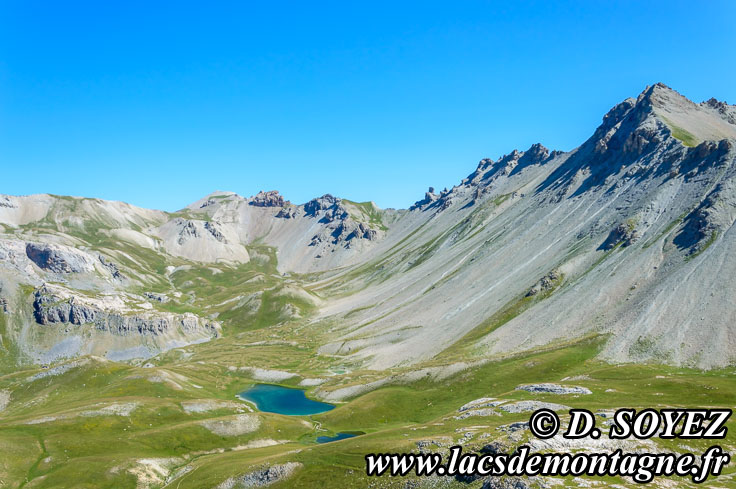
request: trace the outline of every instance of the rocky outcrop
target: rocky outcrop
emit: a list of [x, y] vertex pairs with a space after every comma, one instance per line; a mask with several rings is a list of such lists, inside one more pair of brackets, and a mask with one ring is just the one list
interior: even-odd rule
[[351, 217], [347, 208], [342, 204], [341, 200], [331, 195], [327, 194], [319, 198], [311, 200], [304, 205], [305, 215], [309, 217], [320, 217], [320, 222], [327, 225], [311, 239], [310, 246], [315, 246], [321, 243], [329, 243], [335, 245], [343, 244], [348, 248], [353, 240], [375, 240], [378, 236], [378, 232], [365, 223], [357, 221]]
[[105, 268], [109, 270], [113, 278], [121, 280], [126, 278], [120, 271], [119, 267], [114, 263], [110, 261], [102, 255], [98, 256], [100, 262]]
[[725, 102], [720, 101], [714, 98], [712, 98], [700, 104], [714, 110], [725, 120], [730, 123], [736, 125], [736, 106], [730, 105]]
[[646, 89], [636, 100], [630, 98], [615, 107], [604, 116], [603, 123], [596, 131], [590, 143], [595, 145], [595, 153], [616, 157], [617, 152], [631, 155], [636, 158], [653, 149], [655, 145], [661, 143], [666, 139], [668, 130], [664, 124], [653, 116], [653, 107], [659, 94], [659, 89], [669, 89], [660, 83]]
[[281, 481], [291, 476], [297, 470], [303, 465], [297, 462], [288, 462], [283, 464], [270, 465], [246, 474], [228, 479], [216, 487], [216, 489], [224, 489], [247, 488], [264, 487]]
[[250, 260], [247, 251], [240, 241], [237, 229], [233, 227], [230, 223], [224, 224], [208, 215], [203, 219], [186, 219], [179, 217], [170, 220], [153, 230], [162, 240], [163, 248], [167, 253], [193, 261], [209, 263], [223, 261], [246, 263]]
[[560, 395], [578, 394], [583, 395], [593, 394], [588, 388], [576, 386], [567, 386], [550, 383], [542, 383], [540, 384], [530, 384], [517, 386], [516, 390], [521, 390], [533, 393], [555, 394]]
[[484, 454], [488, 454], [495, 455], [507, 453], [511, 452], [513, 448], [510, 444], [500, 440], [496, 440], [492, 442], [483, 446], [479, 451], [479, 453]]
[[329, 194], [326, 194], [321, 197], [313, 199], [304, 205], [304, 211], [306, 216], [311, 217], [320, 217], [320, 222], [328, 223], [339, 220], [344, 220], [349, 218], [349, 213], [346, 208], [339, 199]]
[[349, 217], [345, 219], [337, 221], [330, 221], [326, 227], [319, 233], [313, 236], [309, 246], [315, 246], [321, 243], [327, 242], [333, 245], [338, 245], [342, 244], [349, 248], [353, 240], [366, 240], [371, 241], [377, 238], [378, 232], [362, 222], [358, 222]]
[[336, 205], [340, 200], [330, 194], [326, 194], [321, 197], [313, 199], [308, 202], [304, 205], [304, 210], [307, 216], [315, 217], [319, 211], [326, 210]]
[[4, 297], [3, 292], [3, 285], [0, 281], [0, 311], [7, 313], [8, 311], [8, 301], [6, 297]]
[[295, 218], [298, 214], [298, 207], [294, 206], [285, 206], [279, 210], [275, 217], [278, 218], [290, 219]]
[[146, 292], [142, 295], [147, 298], [151, 300], [153, 300], [160, 303], [165, 303], [169, 302], [170, 299], [167, 295], [150, 292]]
[[625, 222], [621, 223], [614, 228], [609, 234], [602, 246], [602, 249], [609, 250], [619, 245], [626, 247], [631, 245], [639, 239], [639, 234], [636, 228], [636, 220], [628, 220]]
[[35, 318], [38, 323], [44, 325], [56, 323], [68, 323], [79, 325], [94, 321], [99, 311], [94, 308], [80, 304], [73, 297], [65, 300], [52, 294], [44, 285], [34, 292], [34, 300], [33, 305]]
[[553, 403], [544, 402], [529, 400], [525, 400], [502, 405], [498, 408], [509, 413], [521, 413], [532, 412], [541, 409], [547, 409], [555, 411], [565, 411], [570, 409], [569, 406]]
[[167, 333], [172, 326], [171, 321], [167, 318], [128, 316], [124, 316], [117, 314], [103, 314], [95, 322], [95, 327], [101, 331], [105, 331], [118, 336], [129, 336], [133, 334], [157, 336]]
[[6, 409], [10, 402], [11, 398], [11, 392], [7, 390], [0, 390], [0, 412], [4, 411]]
[[692, 254], [703, 250], [720, 235], [724, 234], [736, 221], [736, 173], [717, 185], [699, 205], [684, 218], [684, 225], [672, 241], [680, 248], [686, 250]]
[[253, 206], [262, 207], [283, 207], [287, 203], [284, 199], [279, 193], [280, 192], [273, 190], [275, 191], [266, 191], [268, 192], [261, 191], [255, 196], [250, 200], [249, 204]]
[[78, 273], [92, 271], [93, 267], [90, 260], [84, 255], [74, 249], [50, 244], [26, 243], [26, 256], [39, 267], [44, 270], [56, 273]]
[[458, 409], [458, 412], [464, 412], [472, 409], [476, 409], [486, 407], [494, 407], [502, 403], [494, 398], [480, 398], [469, 402], [465, 404]]
[[217, 201], [213, 199], [209, 199], [200, 205], [200, 209], [203, 208], [204, 208], [217, 204]]
[[425, 194], [424, 199], [418, 201], [413, 204], [410, 208], [410, 210], [413, 210], [427, 206], [432, 203], [436, 201], [439, 197], [435, 192], [434, 187], [429, 187], [428, 191]]
[[6, 196], [0, 196], [0, 207], [9, 208], [17, 208], [17, 206]]
[[119, 314], [109, 314], [105, 313], [97, 316], [94, 322], [96, 329], [120, 336], [141, 335], [157, 336], [178, 329], [186, 333], [195, 333], [203, 330], [213, 337], [219, 336], [219, 325], [214, 322], [205, 321], [191, 314], [170, 317], [170, 316], [159, 317], [151, 316], [123, 316]]
[[355, 221], [351, 219], [347, 219], [340, 222], [333, 235], [336, 239], [335, 243], [342, 241], [349, 241], [353, 239], [363, 239], [372, 240], [376, 238], [377, 232], [369, 227], [364, 223]]
[[540, 143], [535, 143], [528, 149], [522, 152], [515, 150], [508, 154], [503, 156], [497, 161], [490, 159], [485, 159], [481, 160], [476, 170], [463, 181], [464, 185], [486, 186], [490, 185], [501, 177], [508, 176], [514, 173], [517, 173], [530, 166], [543, 164], [562, 153], [558, 151], [551, 151]]
[[[629, 98], [613, 107], [603, 118], [602, 122], [591, 137], [572, 153], [569, 158], [543, 181], [536, 189], [536, 193], [548, 193], [549, 203], [557, 203], [566, 198], [572, 198], [610, 183], [615, 176], [630, 170], [629, 178], [643, 179], [657, 171], [664, 171], [670, 165], [655, 165], [655, 161], [679, 159], [684, 151], [683, 144], [672, 136], [672, 131], [657, 114], [655, 107], [665, 104], [661, 99], [669, 96], [672, 92], [661, 84], [648, 87], [637, 99]], [[623, 178], [618, 178], [617, 183], [621, 186]], [[553, 193], [544, 192], [552, 189]]]
[[216, 240], [223, 243], [228, 243], [224, 235], [220, 229], [218, 223], [211, 221], [205, 221], [204, 227]]
[[182, 245], [191, 238], [196, 238], [201, 236], [194, 222], [186, 220], [181, 220], [182, 225], [178, 235], [177, 241], [179, 245]]
[[554, 289], [559, 283], [562, 277], [562, 275], [560, 271], [556, 269], [553, 269], [543, 277], [526, 293], [526, 297], [531, 297], [536, 295], [542, 292], [546, 292]]
[[134, 334], [156, 336], [164, 334], [175, 329], [179, 329], [185, 333], [194, 333], [200, 331], [206, 331], [209, 335], [218, 336], [219, 323], [203, 320], [192, 314], [156, 316], [152, 314], [142, 315], [125, 315], [115, 312], [109, 312], [83, 303], [75, 297], [63, 298], [52, 293], [45, 285], [35, 290], [33, 306], [34, 316], [37, 323], [42, 325], [59, 324], [63, 323], [76, 325], [93, 324], [97, 330], [121, 336], [129, 336]]

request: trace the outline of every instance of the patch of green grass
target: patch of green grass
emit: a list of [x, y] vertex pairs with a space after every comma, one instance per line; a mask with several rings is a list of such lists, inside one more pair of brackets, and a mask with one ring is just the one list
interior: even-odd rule
[[639, 217], [638, 216], [636, 217], [628, 218], [625, 222], [626, 227], [629, 232], [633, 232], [635, 229], [639, 221]]
[[672, 136], [682, 142], [683, 145], [689, 147], [694, 147], [698, 145], [700, 141], [697, 138], [697, 137], [685, 129], [674, 124], [668, 119], [663, 117], [664, 120], [670, 129]]
[[500, 195], [493, 200], [494, 204], [498, 206], [500, 205], [510, 198], [511, 194], [512, 193], [506, 193], [508, 194], [504, 194]]
[[383, 222], [381, 210], [377, 208], [373, 202], [354, 202], [343, 198], [342, 201], [355, 207], [362, 213], [365, 218], [361, 216], [353, 216], [354, 219], [358, 221], [363, 221], [366, 217], [368, 220], [368, 224], [373, 227], [376, 227], [384, 231], [388, 229]]
[[203, 315], [217, 314], [217, 319], [234, 331], [263, 328], [297, 317], [308, 317], [315, 309], [314, 303], [308, 299], [311, 293], [303, 288], [304, 296], [291, 291], [297, 291], [301, 288], [295, 283], [287, 286], [278, 272], [275, 250], [271, 247], [263, 246], [251, 246], [250, 250], [253, 258], [250, 262], [235, 267], [215, 264], [195, 265], [181, 269], [172, 274], [170, 278], [174, 286], [186, 296], [190, 294], [193, 300], [190, 304], [183, 304], [176, 300], [156, 307], [173, 312], [190, 310]]

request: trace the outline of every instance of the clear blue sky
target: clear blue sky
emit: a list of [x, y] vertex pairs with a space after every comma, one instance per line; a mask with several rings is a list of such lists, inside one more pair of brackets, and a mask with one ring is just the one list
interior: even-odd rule
[[612, 105], [660, 80], [698, 102], [713, 96], [736, 104], [736, 1], [677, 2], [599, 1], [561, 2], [263, 2], [101, 2], [0, 0], [0, 193], [21, 194], [46, 192], [121, 200], [142, 206], [174, 211], [214, 190], [232, 190], [248, 197], [261, 189], [277, 189], [297, 204], [327, 192], [357, 201], [374, 200], [382, 207], [405, 207], [422, 197], [427, 186], [450, 187], [472, 171], [480, 158], [498, 156], [539, 141], [553, 149], [571, 150], [589, 136]]

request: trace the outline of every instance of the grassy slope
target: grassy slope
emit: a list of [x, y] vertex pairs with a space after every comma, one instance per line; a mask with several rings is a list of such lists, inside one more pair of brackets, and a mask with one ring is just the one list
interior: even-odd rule
[[[137, 481], [128, 470], [138, 458], [177, 458], [172, 465], [190, 465], [194, 470], [171, 485], [182, 489], [211, 487], [262, 462], [299, 461], [305, 464], [296, 477], [281, 487], [313, 487], [318, 480], [321, 487], [361, 487], [364, 453], [416, 449], [415, 441], [451, 437], [454, 441], [467, 431], [497, 435], [497, 426], [528, 419], [528, 413], [454, 420], [451, 416], [462, 404], [480, 397], [545, 400], [595, 410], [601, 409], [682, 406], [690, 407], [731, 406], [736, 400], [733, 371], [702, 372], [658, 366], [634, 365], [612, 366], [593, 360], [601, 340], [593, 338], [561, 348], [484, 364], [442, 381], [424, 380], [404, 385], [386, 386], [356, 398], [323, 415], [300, 418], [258, 412], [262, 425], [258, 432], [231, 437], [216, 436], [196, 422], [208, 418], [226, 419], [235, 412], [230, 408], [191, 415], [182, 411], [180, 401], [205, 398], [227, 400], [254, 381], [245, 374], [228, 370], [236, 344], [221, 340], [207, 346], [209, 350], [182, 362], [172, 353], [151, 370], [107, 362], [78, 367], [61, 375], [28, 382], [31, 372], [20, 372], [0, 378], [0, 387], [11, 390], [13, 399], [0, 424], [0, 444], [8, 453], [0, 467], [0, 478], [18, 487], [26, 477], [32, 482], [24, 487], [135, 487]], [[286, 368], [305, 364], [307, 373], [324, 373], [330, 362], [311, 364], [304, 361], [313, 355], [296, 347], [280, 345], [246, 347], [247, 355], [240, 354], [241, 363]], [[591, 388], [593, 396], [533, 395], [513, 388], [527, 382], [558, 382], [567, 376], [589, 376], [573, 383]], [[114, 402], [137, 402], [140, 406], [129, 416], [79, 416], [80, 412]], [[328, 432], [359, 430], [368, 433], [364, 436], [326, 445], [315, 445], [315, 421]], [[278, 446], [233, 451], [236, 446], [264, 438], [292, 441]], [[146, 379], [162, 372], [178, 374], [180, 388]], [[63, 414], [69, 418], [29, 425], [25, 421]], [[689, 446], [705, 449], [705, 443], [688, 441]]]
[[697, 146], [700, 142], [697, 137], [685, 129], [672, 123], [670, 120], [662, 116], [662, 118], [670, 129], [673, 137], [681, 141], [683, 145], [689, 147], [693, 147]]

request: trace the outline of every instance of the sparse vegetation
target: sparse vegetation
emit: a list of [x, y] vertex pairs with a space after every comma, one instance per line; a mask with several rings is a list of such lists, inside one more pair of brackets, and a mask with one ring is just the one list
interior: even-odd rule
[[388, 229], [383, 222], [381, 211], [377, 208], [373, 202], [361, 202], [361, 203], [350, 201], [346, 199], [342, 199], [342, 201], [355, 207], [362, 213], [362, 216], [353, 216], [354, 219], [358, 221], [364, 221], [366, 217], [368, 220], [368, 224], [374, 227], [385, 231]]
[[674, 124], [668, 119], [664, 117], [662, 117], [670, 129], [672, 136], [682, 142], [683, 146], [693, 147], [697, 146], [700, 141], [691, 133], [685, 129]]
[[715, 242], [718, 237], [718, 230], [713, 230], [707, 240], [706, 240], [701, 243], [699, 243], [697, 249], [693, 253], [689, 254], [686, 258], [687, 261], [694, 259], [704, 252]]

